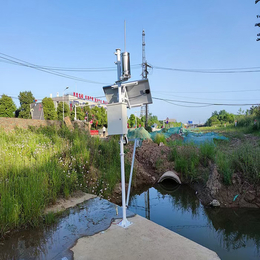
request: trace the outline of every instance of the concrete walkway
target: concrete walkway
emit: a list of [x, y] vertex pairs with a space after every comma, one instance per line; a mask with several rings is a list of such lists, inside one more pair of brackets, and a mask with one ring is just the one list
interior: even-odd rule
[[115, 221], [106, 231], [91, 236], [80, 238], [75, 246], [71, 249], [74, 253], [74, 260], [115, 260], [119, 259], [130, 260], [176, 260], [191, 260], [195, 259], [200, 260], [211, 260], [220, 259], [216, 253], [198, 244], [179, 235], [140, 216], [136, 215], [135, 217], [127, 219], [134, 223], [129, 227], [127, 229], [117, 226]]

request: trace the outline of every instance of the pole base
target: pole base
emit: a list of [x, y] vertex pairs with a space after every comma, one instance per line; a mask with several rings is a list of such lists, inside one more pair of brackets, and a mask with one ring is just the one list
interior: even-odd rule
[[128, 219], [123, 220], [123, 218], [117, 225], [124, 228], [128, 228], [129, 226], [133, 224], [133, 223], [127, 220]]

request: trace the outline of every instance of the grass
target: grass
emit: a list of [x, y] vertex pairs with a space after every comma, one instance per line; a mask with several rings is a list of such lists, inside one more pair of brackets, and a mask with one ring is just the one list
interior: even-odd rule
[[158, 132], [155, 136], [154, 142], [158, 144], [158, 146], [161, 142], [162, 143], [166, 144], [167, 143], [166, 140], [165, 135], [161, 134], [158, 134]]
[[[248, 116], [239, 119], [237, 126], [231, 125], [215, 127], [207, 127], [199, 128], [199, 131], [208, 132], [219, 132], [230, 138], [230, 140], [241, 140], [234, 147], [230, 146], [230, 142], [228, 141], [216, 140], [215, 145], [205, 144], [198, 149], [199, 164], [197, 160], [190, 147], [186, 147], [186, 152], [181, 151], [184, 149], [178, 149], [179, 154], [174, 156], [177, 159], [176, 170], [183, 171], [188, 179], [193, 180], [195, 175], [198, 180], [200, 176], [196, 172], [200, 166], [208, 167], [209, 161], [216, 163], [218, 170], [222, 177], [224, 185], [232, 185], [232, 177], [234, 172], [242, 174], [243, 178], [252, 184], [260, 184], [260, 153], [259, 140], [258, 142], [253, 139], [253, 143], [247, 140], [249, 133], [256, 136], [260, 135], [260, 128], [259, 119], [255, 124], [254, 122], [255, 116]], [[174, 145], [183, 146], [183, 144], [177, 143]], [[191, 167], [195, 167], [195, 170], [191, 171]], [[174, 154], [177, 151], [175, 147]], [[178, 162], [181, 161], [181, 164]]]
[[246, 179], [247, 178], [251, 183], [258, 184], [259, 184], [260, 180], [260, 147], [247, 142], [242, 145], [234, 152], [234, 156], [233, 160], [235, 167], [234, 167], [237, 171], [242, 172]]
[[198, 174], [199, 158], [198, 148], [195, 145], [191, 144], [185, 144], [181, 146], [173, 146], [171, 152], [171, 157], [170, 159], [174, 161], [176, 171], [181, 173], [183, 179], [190, 181], [196, 180], [198, 178]]
[[227, 185], [230, 185], [232, 181], [232, 177], [234, 170], [232, 166], [232, 157], [228, 156], [228, 154], [223, 152], [220, 150], [217, 151], [216, 162], [219, 173], [222, 175], [223, 181], [223, 183]]
[[[34, 227], [44, 222], [48, 223], [53, 221], [53, 216], [44, 216], [43, 213], [46, 206], [55, 202], [59, 196], [67, 197], [74, 191], [79, 189], [83, 191], [93, 193], [108, 198], [115, 184], [120, 181], [120, 161], [118, 140], [115, 137], [108, 141], [104, 141], [97, 138], [91, 138], [88, 134], [81, 132], [77, 129], [71, 133], [65, 126], [58, 130], [53, 127], [43, 127], [38, 129], [32, 128], [29, 130], [16, 129], [16, 131], [8, 133], [0, 130], [0, 237], [12, 229], [31, 226]], [[126, 173], [130, 172], [130, 166], [126, 161]]]

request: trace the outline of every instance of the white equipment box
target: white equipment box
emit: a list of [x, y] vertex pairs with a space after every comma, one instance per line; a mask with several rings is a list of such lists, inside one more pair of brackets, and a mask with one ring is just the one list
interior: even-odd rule
[[108, 135], [118, 135], [127, 134], [128, 131], [127, 126], [127, 104], [125, 103], [113, 103], [111, 104], [107, 104], [107, 110], [108, 130]]

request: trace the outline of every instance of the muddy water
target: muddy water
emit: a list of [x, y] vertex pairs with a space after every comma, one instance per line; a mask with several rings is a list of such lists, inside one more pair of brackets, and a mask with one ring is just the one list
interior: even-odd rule
[[[75, 244], [78, 238], [85, 236], [89, 236], [107, 229], [115, 218], [122, 218], [122, 212], [120, 207], [118, 207], [118, 216], [117, 213], [116, 206], [108, 201], [97, 198], [87, 201], [74, 208], [70, 209], [60, 218], [56, 224], [51, 225], [48, 227], [29, 230], [19, 232], [13, 235], [9, 238], [3, 241], [0, 241], [0, 260], [20, 259], [24, 260], [39, 259], [65, 259], [72, 259], [73, 257], [72, 253], [69, 249]], [[127, 210], [127, 218], [135, 215]]]
[[129, 210], [147, 218], [171, 230], [208, 248], [216, 252], [221, 259], [226, 259], [230, 260], [235, 259], [260, 259], [260, 209], [236, 209], [204, 208], [196, 196], [194, 191], [188, 187], [171, 183], [163, 183], [163, 185], [156, 186], [138, 195], [132, 196], [130, 204]]

